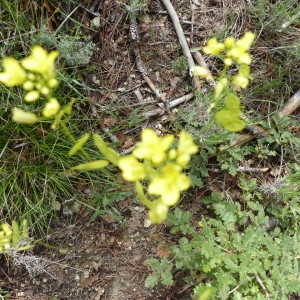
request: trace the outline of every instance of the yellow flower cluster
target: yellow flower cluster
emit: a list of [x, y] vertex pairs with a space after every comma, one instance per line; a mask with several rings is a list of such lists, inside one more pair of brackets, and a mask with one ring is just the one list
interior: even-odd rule
[[13, 232], [9, 225], [5, 223], [3, 223], [1, 227], [3, 229], [1, 230], [0, 231], [0, 253], [1, 253], [10, 249], [11, 245], [12, 236]]
[[[24, 219], [20, 225], [15, 221], [13, 221], [11, 226], [6, 223], [1, 224], [0, 227], [0, 253], [6, 252], [8, 250], [12, 248], [16, 251], [21, 251], [29, 249], [33, 247], [34, 246], [30, 244], [30, 241], [28, 237], [27, 225], [27, 221], [25, 220]], [[20, 245], [20, 244], [20, 239], [27, 242], [22, 245]]]
[[[55, 65], [55, 61], [58, 55], [58, 51], [52, 51], [49, 53], [39, 46], [34, 46], [32, 49], [31, 55], [27, 57], [19, 63], [16, 59], [9, 57], [4, 58], [2, 64], [5, 71], [0, 73], [0, 82], [9, 87], [20, 86], [26, 91], [26, 94], [24, 100], [29, 103], [37, 101], [41, 96], [45, 96], [48, 100], [42, 112], [43, 117], [53, 117], [60, 110], [60, 105], [56, 98], [52, 97], [51, 92], [58, 84], [56, 77]], [[38, 121], [38, 117], [34, 114], [14, 107], [13, 112], [13, 119], [15, 122], [32, 124]]]
[[194, 143], [191, 135], [183, 131], [180, 134], [177, 148], [170, 148], [174, 140], [174, 135], [167, 135], [163, 137], [159, 137], [152, 129], [145, 129], [142, 133], [142, 140], [133, 151], [132, 155], [120, 158], [118, 162], [118, 165], [122, 172], [122, 176], [127, 180], [133, 182], [138, 182], [147, 178], [149, 181], [148, 194], [160, 197], [152, 201], [148, 200], [143, 202], [150, 208], [149, 215], [149, 219], [154, 223], [160, 223], [164, 221], [167, 215], [170, 206], [175, 205], [179, 200], [180, 196], [180, 192], [189, 188], [191, 183], [189, 178], [183, 172], [190, 160], [192, 154], [194, 154], [198, 151], [198, 147]]
[[[222, 57], [224, 62], [225, 66], [229, 67], [235, 63], [239, 65], [243, 70], [239, 70], [239, 74], [236, 76], [234, 76], [231, 83], [237, 88], [244, 88], [248, 85], [250, 77], [249, 74], [250, 73], [249, 66], [252, 61], [249, 50], [255, 38], [255, 34], [251, 32], [246, 32], [240, 40], [236, 40], [232, 37], [227, 37], [223, 43], [218, 42], [215, 37], [208, 40], [207, 46], [203, 47], [203, 52], [214, 56], [218, 56]], [[192, 71], [194, 75], [204, 78], [208, 76], [208, 70], [200, 66], [196, 66]], [[218, 87], [219, 89], [223, 90], [224, 83], [221, 83]], [[245, 68], [248, 67], [248, 69]]]

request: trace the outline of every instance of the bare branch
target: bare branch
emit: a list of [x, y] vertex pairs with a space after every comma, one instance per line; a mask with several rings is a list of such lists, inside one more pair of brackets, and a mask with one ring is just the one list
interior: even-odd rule
[[[183, 53], [187, 60], [191, 75], [191, 71], [195, 66], [195, 64], [190, 50], [188, 45], [181, 25], [177, 14], [173, 6], [169, 0], [162, 0], [163, 3], [167, 10], [169, 14], [176, 32], [180, 44], [182, 48]], [[198, 76], [193, 76], [194, 83], [197, 90], [200, 91], [201, 89], [201, 85], [200, 80]]]

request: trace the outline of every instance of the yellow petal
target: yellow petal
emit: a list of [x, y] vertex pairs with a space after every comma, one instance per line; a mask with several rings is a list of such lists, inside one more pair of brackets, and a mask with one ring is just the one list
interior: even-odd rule
[[35, 102], [39, 97], [39, 92], [34, 90], [29, 92], [25, 95], [24, 100], [27, 102]]
[[13, 121], [18, 122], [16, 123], [32, 124], [36, 123], [38, 121], [38, 117], [33, 113], [24, 111], [21, 109], [14, 107], [12, 112], [13, 114], [13, 118], [12, 116]]
[[42, 112], [43, 116], [47, 117], [51, 117], [55, 115], [56, 115], [60, 108], [60, 105], [56, 98], [52, 98], [46, 103], [45, 107]]
[[209, 73], [207, 69], [199, 66], [197, 66], [193, 68], [192, 71], [193, 74], [202, 78], [203, 78], [207, 77]]
[[146, 170], [144, 165], [137, 160], [134, 156], [130, 155], [120, 158], [118, 162], [118, 166], [122, 171], [122, 175], [124, 179], [131, 182], [135, 182], [135, 181], [144, 179], [146, 176]]
[[0, 82], [1, 82], [7, 86], [10, 87], [21, 85], [25, 82], [26, 78], [26, 73], [20, 65], [18, 61], [15, 59], [11, 57], [8, 57], [4, 58], [2, 63], [4, 68], [4, 72], [0, 73]]

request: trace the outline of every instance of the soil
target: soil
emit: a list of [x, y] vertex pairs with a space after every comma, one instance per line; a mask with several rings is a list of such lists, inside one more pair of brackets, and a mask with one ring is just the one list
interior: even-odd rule
[[[191, 289], [183, 280], [185, 274], [179, 273], [174, 274], [175, 282], [171, 287], [159, 286], [153, 290], [145, 289], [144, 282], [150, 271], [145, 261], [151, 257], [161, 258], [169, 255], [168, 249], [172, 244], [172, 239], [164, 225], [148, 225], [147, 220], [147, 211], [133, 197], [118, 203], [120, 212], [124, 214], [124, 220], [116, 222], [107, 214], [92, 222], [86, 210], [80, 210], [71, 222], [67, 222], [62, 214], [61, 220], [51, 224], [45, 243], [52, 247], [36, 246], [31, 252], [27, 253], [28, 269], [3, 263], [1, 279], [6, 282], [5, 286], [11, 293], [11, 299], [51, 300], [49, 299], [70, 300], [90, 299], [95, 300], [113, 300], [190, 299]], [[99, 126], [108, 129], [119, 121], [124, 130], [114, 133], [121, 145], [119, 151], [126, 151], [134, 144], [139, 135], [141, 126], [132, 131], [126, 130], [126, 123], [133, 109], [140, 106], [142, 112], [163, 107], [165, 103], [158, 103], [155, 96], [137, 66], [133, 48], [138, 48], [140, 56], [149, 77], [155, 86], [164, 96], [167, 103], [188, 93], [192, 84], [192, 80], [187, 71], [173, 66], [183, 55], [172, 22], [163, 4], [158, 0], [151, 0], [138, 19], [138, 28], [140, 35], [139, 44], [130, 43], [129, 18], [121, 1], [110, 0], [108, 1], [82, 1], [82, 6], [77, 8], [73, 17], [80, 23], [85, 25], [84, 34], [90, 35], [97, 46], [91, 61], [91, 73], [85, 72], [80, 80], [90, 89], [87, 95], [90, 108], [96, 108], [96, 115], [100, 117]], [[235, 33], [239, 31], [239, 26], [247, 27], [247, 18], [244, 14], [248, 1], [223, 0], [178, 0], [172, 1], [181, 23], [190, 48], [201, 46], [217, 32], [224, 30], [231, 15], [235, 15], [237, 25], [231, 29]], [[167, 130], [164, 125], [165, 120], [171, 120], [175, 113], [171, 110], [153, 118], [146, 118], [142, 127], [149, 126], [163, 133]], [[185, 206], [193, 206], [193, 210], [200, 214], [206, 212], [190, 198], [186, 200]], [[61, 9], [72, 11], [75, 7], [62, 4]], [[99, 12], [100, 24], [90, 30], [95, 22]], [[115, 114], [107, 114], [108, 109], [112, 109]], [[86, 11], [83, 7], [90, 9], [96, 14]], [[185, 109], [189, 104], [181, 104]], [[53, 27], [58, 25], [53, 21]], [[139, 92], [141, 97], [137, 98]]]

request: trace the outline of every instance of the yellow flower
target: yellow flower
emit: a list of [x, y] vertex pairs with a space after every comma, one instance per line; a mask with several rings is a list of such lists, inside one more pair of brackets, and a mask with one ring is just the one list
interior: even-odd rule
[[204, 78], [208, 76], [209, 73], [207, 69], [199, 66], [196, 66], [192, 69], [192, 73], [197, 76]]
[[203, 48], [203, 52], [207, 54], [216, 55], [220, 54], [225, 48], [225, 47], [223, 43], [219, 43], [215, 37], [214, 37], [210, 39], [209, 39], [207, 44], [208, 45]]
[[49, 53], [41, 47], [39, 46], [33, 46], [31, 55], [23, 60], [21, 64], [26, 69], [33, 72], [39, 73], [45, 75], [47, 74], [54, 75], [55, 65], [55, 61], [58, 55], [58, 51], [52, 51]]
[[161, 199], [158, 199], [153, 201], [149, 212], [149, 218], [152, 223], [161, 223], [166, 219], [168, 211], [168, 207], [167, 205], [163, 203]]
[[2, 63], [5, 71], [0, 73], [0, 81], [8, 87], [11, 87], [21, 85], [25, 82], [26, 78], [26, 73], [20, 65], [17, 60], [11, 57], [8, 57], [4, 58]]
[[192, 154], [193, 154], [197, 153], [198, 149], [198, 147], [194, 144], [192, 136], [188, 133], [184, 131], [181, 131], [180, 134], [179, 138], [179, 142], [177, 150], [177, 155], [176, 162], [183, 168], [185, 168], [190, 160]]
[[245, 51], [248, 51], [250, 48], [255, 38], [255, 34], [251, 32], [246, 32], [241, 39], [236, 42], [237, 47], [239, 47]]
[[227, 37], [224, 42], [224, 46], [227, 48], [229, 48], [229, 49], [234, 47], [235, 45], [235, 39], [232, 37]]
[[38, 121], [38, 117], [33, 113], [24, 111], [18, 108], [14, 107], [12, 111], [13, 115], [12, 120], [18, 123], [33, 124], [37, 122]]
[[233, 60], [230, 58], [226, 57], [224, 60], [224, 64], [227, 66], [231, 66], [233, 64]]
[[52, 89], [56, 87], [58, 84], [58, 82], [56, 78], [52, 78], [48, 80], [47, 85], [48, 87]]
[[175, 205], [178, 201], [180, 196], [180, 192], [189, 188], [191, 183], [189, 178], [185, 174], [181, 173], [181, 169], [178, 165], [172, 164], [166, 164], [162, 169], [162, 174], [159, 176], [153, 178], [149, 185], [148, 190], [149, 194], [162, 196], [161, 197], [164, 204], [170, 206]]
[[118, 162], [118, 166], [122, 171], [122, 175], [124, 179], [131, 182], [136, 182], [134, 181], [145, 179], [146, 177], [146, 169], [144, 165], [137, 160], [134, 156], [130, 155], [120, 158]]
[[247, 87], [249, 83], [249, 79], [248, 78], [241, 75], [237, 75], [232, 78], [232, 82], [231, 83], [236, 87], [246, 88]]
[[4, 235], [9, 236], [13, 235], [12, 234], [12, 231], [10, 226], [6, 223], [3, 223], [2, 225], [2, 229], [4, 233]]
[[250, 54], [246, 52], [247, 53], [243, 53], [238, 56], [237, 59], [236, 58], [238, 64], [243, 64], [250, 65], [252, 61]]
[[234, 76], [231, 83], [236, 87], [246, 88], [249, 83], [249, 79], [253, 79], [252, 78], [250, 75], [250, 67], [247, 65], [244, 64], [240, 66], [239, 70], [238, 75]]
[[173, 141], [174, 137], [173, 135], [166, 135], [165, 137], [161, 137], [157, 136], [155, 132], [151, 129], [144, 129], [142, 133], [142, 142], [138, 143], [136, 147], [133, 151], [134, 156], [140, 159], [150, 159], [156, 166], [162, 162], [166, 159], [166, 151], [171, 145]]
[[29, 92], [25, 95], [24, 100], [27, 102], [35, 102], [39, 97], [40, 96], [38, 91], [34, 90]]
[[59, 111], [60, 107], [60, 105], [56, 98], [52, 98], [46, 103], [45, 107], [42, 112], [43, 116], [47, 117], [51, 117], [55, 115]]
[[236, 59], [237, 63], [239, 64], [243, 64], [250, 65], [252, 61], [251, 58], [250, 54], [248, 52], [254, 40], [255, 36], [256, 35], [251, 32], [246, 32], [242, 38], [236, 42], [236, 44], [227, 51], [227, 57]]
[[34, 89], [34, 83], [31, 81], [27, 81], [22, 85], [24, 86], [22, 86], [25, 91], [29, 91]]

